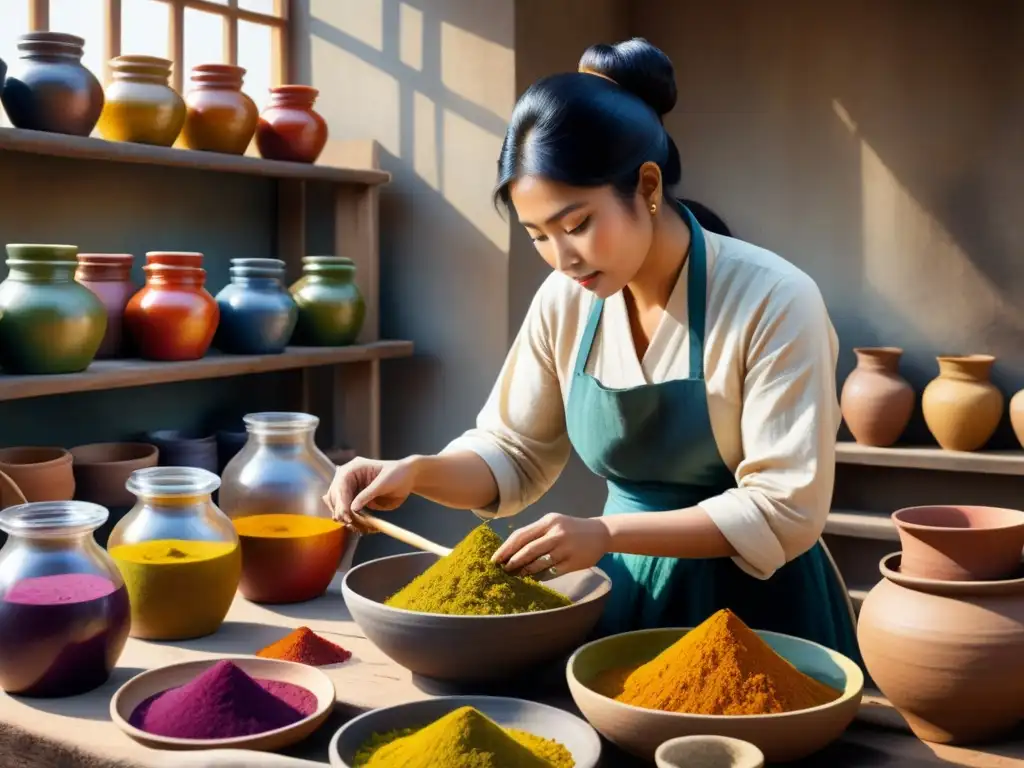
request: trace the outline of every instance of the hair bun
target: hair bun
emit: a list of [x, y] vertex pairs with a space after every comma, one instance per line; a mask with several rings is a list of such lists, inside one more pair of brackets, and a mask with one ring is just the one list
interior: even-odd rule
[[614, 45], [599, 44], [589, 47], [580, 58], [579, 67], [605, 76], [644, 101], [661, 117], [675, 108], [677, 93], [672, 62], [664, 52], [643, 38], [637, 37]]

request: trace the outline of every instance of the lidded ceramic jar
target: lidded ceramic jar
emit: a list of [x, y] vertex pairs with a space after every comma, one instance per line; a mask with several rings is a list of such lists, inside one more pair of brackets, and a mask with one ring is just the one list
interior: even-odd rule
[[0, 99], [14, 127], [87, 137], [95, 127], [104, 105], [103, 90], [95, 75], [82, 64], [85, 40], [75, 35], [52, 32], [31, 32], [18, 36], [19, 59], [11, 65]]
[[284, 85], [270, 89], [271, 95], [270, 103], [260, 115], [256, 130], [256, 143], [261, 156], [267, 159], [309, 163], [315, 162], [326, 144], [328, 136], [328, 126], [322, 116], [312, 108], [320, 91], [310, 86], [302, 85]]
[[214, 343], [222, 352], [237, 354], [274, 354], [283, 352], [290, 340], [296, 323], [298, 311], [295, 302], [283, 285], [285, 266], [283, 261], [276, 259], [243, 258], [231, 260], [230, 281], [216, 296], [220, 314], [220, 321]]
[[194, 360], [202, 358], [210, 347], [219, 322], [219, 311], [216, 302], [205, 288], [205, 269], [152, 263], [145, 266], [146, 284], [130, 300], [125, 310], [125, 323], [140, 357], [145, 359], [169, 361]]
[[252, 99], [241, 90], [246, 69], [237, 66], [224, 64], [204, 64], [193, 67], [191, 77], [192, 85], [185, 97], [187, 113], [181, 136], [186, 148], [240, 155], [245, 152], [254, 134], [258, 119], [258, 109]]
[[230, 521], [211, 499], [221, 481], [214, 473], [198, 468], [172, 467], [153, 467], [134, 471], [125, 486], [138, 499], [132, 509], [116, 524], [109, 537], [108, 550], [123, 575], [131, 599], [132, 637], [159, 640], [180, 640], [208, 635], [219, 628], [229, 610], [238, 585], [241, 567], [239, 540]]
[[163, 146], [172, 146], [183, 127], [186, 111], [184, 100], [169, 84], [172, 62], [164, 58], [140, 55], [122, 55], [111, 60], [112, 81], [105, 90], [105, 103], [98, 125], [101, 135], [108, 140]]
[[303, 276], [291, 286], [290, 291], [298, 306], [299, 314], [292, 344], [310, 346], [339, 346], [352, 344], [356, 342], [365, 317], [365, 302], [355, 281], [356, 269], [354, 262], [350, 258], [333, 256], [309, 256], [303, 258]]
[[0, 687], [8, 693], [42, 697], [63, 697], [85, 693], [106, 682], [122, 651], [129, 634], [130, 612], [128, 593], [117, 566], [94, 539], [94, 531], [108, 519], [106, 508], [79, 500], [22, 504], [0, 511], [0, 528], [9, 536], [0, 551]]
[[965, 356], [938, 356], [939, 376], [928, 384], [922, 395], [922, 410], [928, 428], [941, 447], [947, 450], [970, 451], [982, 448], [994, 433], [1002, 417], [1005, 400], [1004, 395], [989, 379], [995, 359], [992, 355], [977, 354]]
[[0, 365], [8, 374], [63, 374], [83, 371], [89, 366], [98, 351], [107, 327], [107, 315], [104, 305], [89, 289], [75, 282], [77, 247], [72, 245], [7, 244], [9, 275], [0, 285]]
[[334, 476], [335, 467], [316, 445], [313, 438], [320, 419], [305, 413], [267, 412], [247, 414], [244, 419], [248, 435], [247, 443], [224, 468], [220, 503], [239, 531], [243, 554], [243, 573], [239, 591], [253, 602], [284, 603], [305, 601], [323, 594], [329, 585], [341, 561], [346, 540], [345, 528], [333, 521], [323, 498]]
[[840, 397], [843, 417], [857, 443], [879, 447], [888, 447], [896, 442], [906, 427], [912, 415], [916, 396], [911, 386], [898, 372], [902, 350], [894, 347], [856, 348], [857, 366], [844, 383]]
[[122, 328], [124, 310], [131, 297], [137, 290], [131, 278], [131, 273], [134, 257], [130, 254], [93, 254], [79, 253], [77, 257], [78, 264], [75, 276], [77, 282], [92, 291], [103, 304], [106, 310], [107, 320], [106, 331], [97, 354], [97, 358], [113, 358], [122, 354], [123, 333]]

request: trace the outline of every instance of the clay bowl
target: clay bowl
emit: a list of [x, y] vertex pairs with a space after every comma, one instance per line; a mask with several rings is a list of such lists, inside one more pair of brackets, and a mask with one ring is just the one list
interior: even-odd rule
[[125, 487], [128, 477], [137, 469], [157, 466], [159, 455], [157, 447], [147, 443], [111, 442], [88, 444], [72, 448], [71, 453], [74, 458], [74, 474], [77, 486], [77, 495], [79, 499], [111, 507], [134, 506], [135, 498]]
[[8, 507], [27, 503], [27, 501], [16, 483], [8, 476], [4, 473], [0, 471], [0, 510], [5, 509]]
[[8, 476], [18, 487], [28, 502], [55, 501], [72, 500], [75, 490], [75, 479], [72, 469], [72, 456], [68, 451], [57, 447], [13, 447], [0, 450], [0, 470]]
[[164, 429], [146, 433], [145, 439], [157, 446], [160, 454], [159, 458], [161, 466], [172, 466], [200, 468], [218, 474], [218, 453], [216, 435], [201, 431]]
[[591, 687], [602, 673], [611, 669], [636, 667], [649, 661], [685, 635], [691, 628], [643, 630], [615, 635], [591, 642], [578, 649], [569, 660], [566, 673], [571, 695], [586, 719], [604, 736], [627, 752], [653, 762], [658, 747], [667, 740], [689, 735], [710, 735], [730, 737], [752, 743], [762, 751], [767, 762], [783, 762], [799, 759], [821, 750], [842, 734], [858, 712], [864, 683], [864, 674], [853, 661], [838, 653], [812, 642], [783, 634], [765, 631], [757, 632], [773, 649], [801, 671], [843, 692], [837, 700], [817, 707], [788, 713], [738, 716], [684, 714], [641, 708], [615, 701]]
[[[146, 746], [158, 749], [189, 750], [223, 748], [233, 748], [266, 751], [278, 750], [299, 742], [314, 732], [329, 716], [335, 703], [336, 691], [333, 682], [322, 670], [299, 663], [248, 656], [224, 656], [215, 658], [173, 664], [140, 673], [121, 686], [111, 699], [109, 711], [114, 724], [132, 739]], [[286, 682], [306, 688], [316, 696], [318, 705], [314, 713], [292, 725], [255, 735], [220, 739], [182, 739], [151, 734], [131, 726], [128, 719], [138, 705], [155, 694], [187, 683], [224, 658], [228, 658], [251, 677]]]
[[386, 557], [364, 563], [348, 571], [342, 581], [342, 592], [351, 615], [369, 640], [398, 664], [417, 674], [437, 680], [464, 683], [474, 683], [512, 678], [524, 670], [567, 654], [586, 638], [599, 620], [612, 583], [604, 572], [596, 568], [564, 575], [545, 583], [573, 600], [573, 605], [548, 611], [500, 616], [457, 616], [421, 613], [386, 606], [382, 603], [418, 576], [439, 558], [435, 554], [417, 552]]
[[903, 508], [893, 513], [892, 519], [897, 528], [902, 548], [901, 572], [907, 576], [944, 581], [987, 581], [1007, 578], [1019, 569], [1024, 548], [1024, 512], [1011, 509], [981, 506], [938, 505]]
[[675, 738], [661, 744], [654, 755], [657, 768], [764, 768], [764, 756], [760, 749], [748, 742], [728, 737], [708, 735], [695, 735]]
[[460, 707], [472, 706], [502, 727], [523, 731], [545, 738], [556, 740], [569, 750], [575, 762], [575, 768], [596, 768], [600, 757], [602, 743], [593, 728], [581, 719], [561, 709], [521, 699], [483, 696], [449, 696], [406, 703], [370, 711], [347, 722], [334, 736], [328, 749], [331, 768], [354, 768], [354, 759], [357, 752], [375, 733], [384, 733], [398, 729], [424, 727]]

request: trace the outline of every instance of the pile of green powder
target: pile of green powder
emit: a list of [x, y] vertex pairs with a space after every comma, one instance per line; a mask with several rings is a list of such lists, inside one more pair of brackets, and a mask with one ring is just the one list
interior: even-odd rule
[[442, 558], [384, 603], [391, 607], [426, 613], [458, 615], [503, 615], [555, 609], [571, 605], [572, 601], [532, 578], [511, 575], [490, 559], [503, 542], [488, 525], [482, 524], [475, 529], [454, 548], [450, 554]]

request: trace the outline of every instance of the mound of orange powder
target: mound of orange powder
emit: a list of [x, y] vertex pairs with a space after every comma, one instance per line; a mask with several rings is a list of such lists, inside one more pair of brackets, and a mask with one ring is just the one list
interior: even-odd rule
[[296, 662], [312, 666], [322, 666], [344, 662], [352, 656], [351, 652], [321, 637], [307, 627], [302, 626], [275, 642], [258, 651], [256, 655], [260, 657]]

